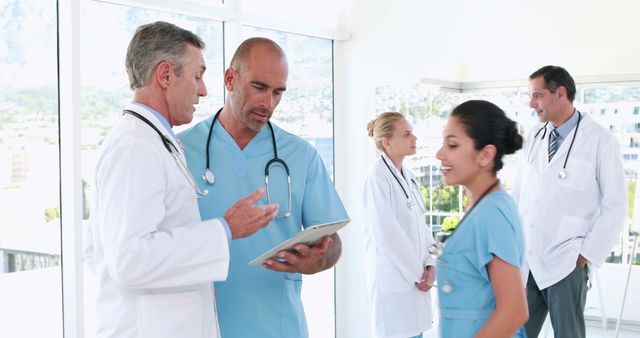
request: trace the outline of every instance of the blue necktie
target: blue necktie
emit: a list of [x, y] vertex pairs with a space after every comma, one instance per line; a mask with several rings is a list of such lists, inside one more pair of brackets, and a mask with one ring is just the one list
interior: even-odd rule
[[550, 162], [557, 151], [558, 149], [558, 137], [559, 135], [556, 129], [553, 129], [550, 134], [549, 138], [548, 157], [548, 161]]

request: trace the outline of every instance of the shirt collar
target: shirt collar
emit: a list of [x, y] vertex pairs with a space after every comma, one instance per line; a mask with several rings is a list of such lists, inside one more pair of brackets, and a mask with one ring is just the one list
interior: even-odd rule
[[177, 139], [169, 123], [165, 117], [157, 111], [154, 109], [144, 104], [137, 102], [132, 102], [132, 104], [139, 106], [147, 110], [153, 114], [161, 123], [162, 125], [166, 130], [172, 137], [173, 139]]
[[[560, 136], [564, 139], [568, 136], [568, 135], [574, 128], [577, 124], [579, 113], [575, 108], [574, 111], [571, 117], [565, 122], [561, 125], [559, 127], [555, 128]], [[552, 129], [553, 131], [553, 126]]]

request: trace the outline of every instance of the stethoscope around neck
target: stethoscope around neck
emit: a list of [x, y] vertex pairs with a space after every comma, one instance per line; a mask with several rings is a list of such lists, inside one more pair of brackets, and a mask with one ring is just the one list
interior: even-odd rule
[[[384, 163], [401, 188], [407, 200], [407, 207], [412, 210], [415, 205], [414, 201], [413, 200], [409, 195], [407, 191], [402, 184], [397, 176], [393, 171], [385, 159], [383, 155], [381, 155], [381, 158]], [[422, 212], [426, 212], [425, 211], [421, 204], [419, 202], [418, 204]], [[416, 189], [418, 187], [416, 182], [414, 181], [416, 180], [411, 179], [412, 183], [416, 186]], [[413, 197], [417, 200], [417, 199], [415, 195], [412, 190], [411, 192]], [[411, 190], [410, 186], [408, 189]]]
[[[288, 193], [288, 201], [287, 212], [282, 215], [277, 215], [277, 217], [284, 218], [289, 217], [291, 212], [291, 185], [290, 172], [288, 166], [284, 160], [278, 158], [277, 150], [277, 146], [275, 138], [275, 134], [271, 123], [267, 120], [267, 124], [270, 129], [273, 149], [274, 157], [266, 163], [264, 170], [266, 191], [268, 203], [271, 204], [269, 184], [269, 171], [272, 165], [281, 165], [284, 169], [287, 175]], [[203, 181], [209, 185], [214, 185], [216, 181], [215, 176], [210, 166], [210, 146], [213, 134], [215, 124], [222, 110], [222, 108], [214, 115], [207, 138], [205, 154], [206, 156], [206, 165], [205, 170], [202, 176]]]
[[152, 123], [146, 118], [140, 114], [130, 110], [123, 110], [123, 114], [128, 114], [133, 116], [137, 118], [146, 124], [150, 127], [159, 135], [162, 142], [166, 149], [170, 153], [179, 169], [196, 193], [194, 197], [197, 198], [202, 198], [208, 194], [208, 190], [201, 190], [197, 184], [193, 176], [189, 170], [186, 164], [182, 159], [177, 148], [169, 138], [165, 135]]
[[[536, 133], [534, 136], [532, 144], [527, 155], [527, 163], [533, 164], [538, 155], [539, 150], [545, 137], [547, 133], [547, 127], [550, 122], [546, 122]], [[578, 118], [574, 133], [568, 150], [565, 156], [564, 162], [562, 167], [558, 174], [558, 179], [564, 180], [567, 176], [566, 168], [567, 162], [575, 140], [582, 117], [580, 112], [576, 110], [578, 114]], [[538, 145], [535, 149], [535, 153], [533, 153], [534, 148], [537, 141]], [[542, 135], [539, 139], [540, 141], [538, 142], [538, 137], [542, 132]]]

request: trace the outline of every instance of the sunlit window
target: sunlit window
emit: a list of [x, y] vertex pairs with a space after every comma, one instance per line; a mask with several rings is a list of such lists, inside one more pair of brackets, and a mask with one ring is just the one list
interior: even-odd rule
[[280, 127], [309, 141], [318, 151], [329, 173], [333, 174], [333, 70], [332, 41], [325, 39], [244, 26], [242, 31], [243, 39], [256, 36], [260, 36], [270, 38], [280, 45], [286, 53], [289, 65], [289, 77], [287, 83], [287, 90], [282, 100], [274, 114], [273, 119]]
[[[244, 26], [242, 31], [243, 39], [258, 36], [270, 38], [280, 45], [286, 53], [289, 65], [289, 77], [287, 83], [287, 90], [273, 116], [274, 122], [287, 131], [302, 137], [308, 141], [315, 147], [333, 178], [333, 63], [332, 41], [323, 39]], [[303, 275], [302, 299], [306, 315], [310, 338], [323, 338], [334, 337], [334, 271], [331, 269], [314, 275]]]
[[619, 243], [614, 249], [607, 261], [613, 263], [627, 263], [630, 258], [634, 264], [640, 265], [640, 250], [636, 249], [635, 257], [630, 257], [631, 249], [631, 244], [626, 230], [635, 227], [636, 231], [640, 230], [640, 210], [634, 210], [639, 166], [638, 156], [640, 149], [638, 142], [640, 138], [640, 132], [637, 127], [640, 123], [640, 119], [635, 110], [640, 104], [640, 85], [584, 85], [584, 101], [577, 104], [577, 108], [611, 131], [618, 140], [623, 157], [628, 197], [628, 225]]
[[1, 207], [0, 218], [0, 337], [62, 337], [62, 320], [60, 254], [60, 194], [58, 116], [57, 49], [56, 35], [57, 25], [55, 1], [26, 1], [8, 0], [0, 4], [0, 203]]
[[388, 110], [403, 113], [412, 122], [417, 140], [418, 151], [416, 155], [406, 159], [405, 164], [416, 176], [427, 207], [426, 224], [433, 226], [436, 232], [440, 230], [442, 225], [458, 218], [461, 212], [464, 199], [460, 188], [456, 186], [447, 186], [441, 183], [440, 163], [434, 156], [442, 144], [442, 134], [447, 121], [448, 114], [460, 101], [460, 92], [441, 90], [438, 86], [418, 84], [405, 88], [396, 88], [388, 86], [376, 88], [375, 106], [377, 110], [372, 117]]
[[[435, 155], [442, 141], [441, 134], [448, 115], [457, 104], [472, 99], [487, 100], [496, 104], [504, 110], [508, 117], [516, 121], [522, 134], [526, 135], [538, 121], [535, 113], [529, 106], [528, 88], [524, 86], [494, 89], [482, 89], [453, 94], [425, 84], [420, 84], [407, 88], [399, 89], [388, 87], [379, 87], [376, 91], [376, 114], [386, 111], [399, 111], [413, 120], [419, 146], [418, 154], [408, 161], [410, 168], [417, 176], [421, 184], [429, 214], [427, 221], [437, 232], [449, 217], [459, 217], [461, 212], [460, 206], [465, 204], [464, 195], [455, 187], [447, 187], [442, 184]], [[612, 132], [619, 142], [623, 156], [629, 197], [628, 224], [636, 223], [640, 224], [640, 215], [634, 215], [635, 192], [638, 175], [640, 147], [640, 119], [638, 115], [640, 104], [640, 85], [602, 85], [579, 85], [574, 104], [581, 111]], [[498, 175], [508, 190], [513, 186], [519, 153], [504, 157], [505, 166]], [[626, 262], [629, 258], [631, 246], [627, 236], [623, 236], [611, 253], [608, 262]], [[640, 264], [640, 251], [633, 259], [636, 264]]]

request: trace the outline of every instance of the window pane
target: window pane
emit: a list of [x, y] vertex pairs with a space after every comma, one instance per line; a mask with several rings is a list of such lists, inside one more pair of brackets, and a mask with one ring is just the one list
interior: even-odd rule
[[[476, 90], [459, 94], [449, 94], [422, 84], [418, 84], [408, 88], [381, 87], [376, 89], [376, 114], [386, 111], [398, 111], [413, 119], [415, 131], [418, 138], [418, 153], [411, 159], [407, 159], [404, 164], [413, 163], [411, 169], [421, 181], [424, 197], [429, 207], [427, 221], [431, 223], [435, 232], [448, 223], [447, 217], [458, 215], [459, 203], [465, 205], [458, 191], [449, 191], [439, 184], [438, 161], [433, 158], [442, 141], [442, 132], [448, 115], [453, 107], [460, 102], [472, 99], [481, 99], [490, 101], [502, 108], [509, 117], [517, 122], [521, 133], [526, 136], [538, 122], [535, 111], [528, 106], [530, 98], [526, 87], [518, 87]], [[636, 243], [636, 251], [632, 257], [634, 237], [628, 230], [640, 232], [640, 200], [636, 201], [638, 182], [638, 174], [640, 151], [640, 84], [592, 84], [579, 86], [574, 104], [579, 110], [610, 130], [619, 142], [623, 158], [629, 203], [627, 223], [622, 235], [607, 259], [608, 263], [625, 263], [631, 261], [634, 265], [631, 271], [631, 279], [638, 277], [637, 265], [640, 265], [640, 241]], [[587, 314], [599, 317], [602, 304], [597, 294], [602, 291], [604, 301], [608, 309], [619, 309], [619, 296], [610, 290], [625, 278], [626, 269], [616, 264], [605, 264], [595, 278], [594, 287], [597, 293], [590, 292], [587, 301]], [[516, 161], [521, 152], [504, 158], [505, 164], [499, 175], [508, 190], [512, 186], [517, 167]], [[446, 105], [436, 105], [441, 95], [453, 95], [445, 99]], [[629, 315], [637, 312], [625, 311], [625, 317], [637, 322], [637, 316]], [[634, 299], [633, 288], [629, 288], [627, 299]]]
[[435, 156], [442, 144], [442, 134], [451, 111], [460, 101], [460, 94], [456, 92], [441, 91], [438, 86], [425, 84], [417, 84], [406, 88], [397, 88], [386, 86], [376, 88], [375, 105], [377, 110], [371, 118], [385, 111], [395, 111], [404, 114], [413, 124], [415, 134], [417, 138], [417, 151], [416, 155], [406, 159], [405, 164], [413, 172], [420, 184], [427, 209], [426, 224], [433, 226], [433, 231], [437, 233], [442, 228], [442, 224], [452, 219], [459, 218], [461, 207], [464, 201], [461, 189], [456, 186], [446, 186], [441, 182], [440, 163]]
[[333, 174], [333, 68], [332, 41], [330, 40], [244, 26], [242, 33], [244, 39], [256, 36], [266, 37], [272, 39], [284, 49], [289, 63], [289, 77], [287, 83], [287, 90], [272, 119], [284, 129], [309, 141], [318, 151], [329, 173]]
[[[630, 227], [635, 225], [636, 230], [640, 230], [640, 211], [634, 208], [639, 165], [638, 156], [640, 152], [639, 144], [640, 138], [640, 116], [638, 112], [640, 105], [640, 85], [611, 85], [604, 84], [584, 86], [584, 102], [579, 104], [579, 109], [586, 114], [611, 131], [618, 140], [622, 154], [628, 193], [628, 217], [630, 221]], [[631, 250], [631, 240], [626, 234], [626, 227], [625, 234], [614, 248], [606, 261], [613, 263], [626, 263], [629, 258]], [[637, 249], [634, 264], [640, 264], [640, 253]]]
[[[201, 19], [162, 12], [93, 1], [81, 2], [81, 72], [82, 174], [85, 191], [84, 218], [88, 219], [91, 213], [92, 189], [95, 167], [100, 151], [100, 145], [120, 115], [125, 104], [133, 99], [124, 65], [127, 47], [137, 27], [144, 24], [160, 20], [170, 22], [197, 34], [203, 39], [207, 46], [204, 54], [207, 67], [204, 78], [208, 91], [208, 96], [200, 99], [192, 124], [210, 115], [223, 105], [223, 85], [222, 81], [223, 63], [222, 45], [223, 41], [221, 22]], [[96, 282], [94, 273], [86, 269], [85, 278], [85, 337], [95, 337], [95, 306]], [[180, 126], [176, 131], [189, 127]]]
[[57, 60], [57, 36], [56, 1], [9, 1], [0, 3], [0, 204], [2, 208], [0, 215], [0, 337], [62, 337], [62, 313], [60, 257], [60, 195], [58, 115]]
[[[287, 90], [272, 118], [280, 127], [309, 141], [318, 151], [329, 173], [333, 176], [333, 70], [332, 41], [323, 39], [244, 26], [242, 32], [243, 38], [258, 36], [270, 38], [280, 45], [286, 53], [289, 65], [289, 77], [287, 83]], [[303, 276], [302, 300], [304, 305], [310, 337], [334, 337], [334, 269], [315, 274]]]
[[[506, 116], [518, 123], [519, 129], [523, 135], [529, 132], [538, 122], [537, 116], [528, 105], [529, 100], [528, 95], [528, 89], [524, 88], [513, 87], [507, 88], [489, 89], [477, 92], [463, 93], [461, 102], [469, 100], [485, 100], [495, 104], [505, 111]], [[512, 189], [515, 179], [519, 157], [521, 152], [519, 151], [512, 155], [507, 155], [503, 157], [503, 168], [498, 175], [504, 188], [508, 191]]]

